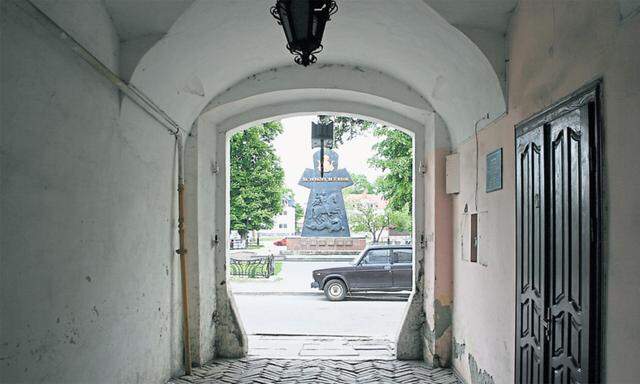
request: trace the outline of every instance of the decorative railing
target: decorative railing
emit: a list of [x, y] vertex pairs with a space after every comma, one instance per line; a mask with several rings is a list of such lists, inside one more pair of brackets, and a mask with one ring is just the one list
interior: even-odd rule
[[252, 278], [268, 278], [275, 274], [275, 266], [274, 255], [264, 256], [253, 257], [248, 259], [229, 258], [230, 272], [231, 276], [238, 276]]

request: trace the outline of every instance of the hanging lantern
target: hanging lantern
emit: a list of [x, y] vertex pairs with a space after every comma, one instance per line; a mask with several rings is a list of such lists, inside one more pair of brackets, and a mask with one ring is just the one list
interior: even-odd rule
[[277, 0], [276, 4], [272, 7], [270, 11], [274, 18], [278, 20], [278, 24], [282, 25], [287, 41], [287, 49], [296, 56], [294, 60], [296, 63], [306, 67], [310, 64], [315, 63], [317, 59], [316, 54], [322, 51], [323, 47], [321, 43], [326, 22], [330, 20], [330, 16], [337, 12], [337, 5], [334, 0]]

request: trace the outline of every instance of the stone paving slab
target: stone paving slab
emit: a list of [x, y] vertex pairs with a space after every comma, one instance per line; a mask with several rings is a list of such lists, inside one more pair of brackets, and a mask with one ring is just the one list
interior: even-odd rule
[[303, 383], [329, 383], [333, 384], [352, 383], [356, 384], [389, 383], [460, 384], [458, 380], [451, 370], [438, 368], [429, 368], [425, 363], [416, 361], [380, 360], [354, 361], [340, 361], [316, 359], [312, 360], [266, 359], [245, 358], [243, 359], [225, 359], [217, 360], [198, 368], [193, 369], [192, 375], [170, 380], [169, 384], [257, 383], [262, 384]]
[[389, 360], [395, 360], [395, 342], [388, 339], [376, 338], [365, 336], [327, 336], [293, 335], [286, 336], [272, 335], [248, 335], [249, 357], [256, 358], [316, 359], [339, 360], [347, 359], [354, 360], [368, 360], [372, 359]]

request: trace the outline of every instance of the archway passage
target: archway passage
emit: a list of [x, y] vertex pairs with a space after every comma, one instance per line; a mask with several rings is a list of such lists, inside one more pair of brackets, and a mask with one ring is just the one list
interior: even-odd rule
[[[407, 316], [414, 319], [401, 332], [412, 347], [399, 355], [455, 368], [467, 382], [513, 382], [517, 374], [516, 313], [536, 314], [536, 321], [521, 324], [531, 337], [569, 338], [578, 329], [555, 309], [573, 310], [562, 301], [549, 307], [540, 295], [541, 306], [521, 306], [514, 291], [517, 281], [518, 245], [550, 230], [542, 230], [516, 241], [518, 226], [517, 182], [527, 178], [517, 170], [526, 144], [515, 146], [513, 126], [561, 101], [595, 78], [602, 78], [602, 114], [578, 114], [603, 128], [604, 141], [576, 141], [580, 131], [541, 122], [541, 164], [572, 171], [579, 168], [553, 165], [576, 164], [575, 145], [593, 152], [607, 167], [586, 172], [595, 183], [571, 191], [559, 205], [572, 213], [576, 194], [601, 186], [603, 207], [594, 206], [601, 229], [579, 231], [602, 253], [600, 264], [603, 293], [594, 292], [592, 303], [601, 302], [601, 340], [582, 347], [602, 355], [601, 378], [611, 383], [637, 381], [639, 335], [635, 327], [640, 311], [637, 301], [640, 223], [630, 213], [638, 204], [639, 167], [628, 167], [637, 156], [639, 110], [640, 24], [637, 1], [417, 0], [346, 0], [325, 35], [325, 50], [317, 64], [305, 70], [293, 65], [283, 43], [282, 30], [267, 12], [274, 0], [234, 1], [184, 0], [144, 1], [62, 1], [4, 0], [0, 2], [1, 177], [0, 382], [163, 382], [191, 368], [183, 352], [190, 352], [200, 366], [217, 357], [244, 356], [242, 335], [230, 310], [223, 247], [225, 199], [225, 140], [217, 140], [229, 130], [289, 113], [351, 112], [422, 134], [424, 156], [416, 164], [424, 193], [424, 233], [415, 233], [424, 255], [421, 299], [411, 301]], [[541, 212], [556, 195], [531, 192], [526, 207]], [[182, 289], [180, 258], [189, 262], [189, 288]], [[178, 183], [188, 212], [178, 219]], [[574, 173], [564, 173], [553, 180], [577, 180]], [[549, 274], [533, 283], [554, 284]], [[565, 291], [573, 295], [578, 284], [567, 283]], [[184, 143], [165, 130], [183, 132]], [[179, 244], [178, 223], [188, 245]], [[543, 368], [542, 382], [555, 373]], [[566, 248], [580, 250], [574, 242], [566, 241]], [[533, 246], [533, 253], [553, 248]], [[551, 134], [558, 145], [546, 145]], [[529, 271], [542, 271], [534, 261]], [[193, 331], [184, 337], [185, 324]]]
[[[416, 288], [405, 317], [409, 319], [399, 332], [398, 357], [425, 360], [448, 366], [451, 360], [451, 332], [452, 274], [450, 253], [452, 237], [449, 221], [451, 202], [440, 185], [445, 179], [440, 170], [451, 149], [474, 134], [473, 126], [481, 128], [488, 120], [475, 121], [488, 113], [493, 120], [505, 110], [501, 84], [492, 65], [474, 43], [449, 24], [422, 1], [386, 3], [375, 11], [364, 2], [352, 2], [341, 9], [342, 21], [335, 23], [334, 50], [324, 57], [325, 63], [304, 69], [290, 64], [288, 57], [279, 54], [280, 30], [255, 7], [244, 3], [222, 6], [216, 2], [196, 2], [176, 22], [167, 35], [141, 58], [130, 80], [166, 109], [179, 124], [191, 127], [187, 145], [192, 180], [197, 180], [196, 191], [188, 190], [190, 210], [198, 212], [199, 217], [190, 217], [189, 248], [198, 253], [190, 268], [199, 285], [192, 287], [192, 294], [200, 309], [191, 317], [194, 329], [201, 329], [195, 342], [196, 360], [203, 362], [214, 356], [238, 357], [246, 354], [247, 343], [228, 293], [225, 247], [228, 230], [223, 213], [227, 191], [222, 181], [227, 177], [227, 132], [259, 122], [296, 113], [335, 113], [359, 115], [409, 130], [415, 134], [415, 147], [424, 154], [417, 156], [414, 171], [417, 189], [425, 198], [416, 200], [425, 208], [414, 211], [424, 228], [413, 241], [425, 259], [416, 258], [416, 270], [425, 272], [424, 278], [416, 279]], [[220, 16], [234, 14], [247, 22], [229, 29], [211, 30]], [[410, 36], [418, 51], [404, 40], [385, 39], [384, 29], [399, 31], [398, 36]], [[344, 44], [362, 36], [358, 29], [366, 31], [374, 45]], [[137, 120], [131, 104], [123, 104], [123, 118]], [[249, 42], [242, 48], [221, 43], [233, 38]], [[201, 212], [216, 212], [216, 223], [205, 223]], [[215, 278], [202, 280], [203, 273], [215, 269]], [[211, 289], [216, 290], [215, 301], [203, 300]], [[215, 252], [215, 261], [207, 260], [208, 252]], [[205, 199], [214, 189], [215, 201]], [[205, 342], [210, 338], [215, 338], [214, 348]], [[217, 69], [213, 71], [210, 62], [217, 62]]]
[[[302, 351], [305, 346], [312, 348], [314, 344], [323, 343], [326, 358], [341, 358], [338, 349], [342, 344], [343, 358], [395, 358], [398, 333], [404, 317], [406, 302], [416, 281], [417, 268], [412, 272], [413, 261], [422, 259], [422, 249], [418, 247], [414, 258], [412, 248], [416, 231], [423, 232], [422, 206], [418, 203], [420, 213], [416, 213], [416, 203], [421, 201], [422, 188], [412, 182], [418, 174], [414, 159], [423, 152], [414, 132], [404, 129], [400, 131], [364, 120], [342, 117], [351, 123], [365, 124], [367, 137], [357, 138], [348, 143], [348, 135], [363, 131], [363, 126], [356, 126], [351, 133], [345, 132], [342, 140], [347, 141], [332, 154], [335, 158], [328, 166], [350, 179], [349, 171], [372, 173], [366, 163], [369, 156], [373, 156], [373, 145], [386, 137], [386, 146], [402, 145], [404, 167], [391, 176], [406, 178], [405, 195], [399, 194], [394, 200], [396, 207], [392, 209], [381, 195], [371, 195], [361, 192], [354, 194], [349, 187], [345, 196], [346, 208], [342, 207], [346, 226], [348, 217], [361, 225], [346, 227], [348, 238], [290, 237], [288, 241], [300, 243], [291, 247], [271, 247], [272, 238], [262, 237], [260, 251], [235, 250], [225, 250], [226, 271], [232, 272], [246, 262], [246, 258], [259, 259], [258, 252], [277, 255], [280, 276], [270, 283], [243, 280], [242, 284], [226, 275], [227, 285], [238, 295], [234, 299], [226, 289], [222, 294], [228, 297], [231, 317], [237, 318], [238, 333], [249, 334], [249, 339], [241, 339], [250, 355], [292, 355], [267, 346], [287, 343], [298, 350], [293, 355], [323, 356], [319, 351]], [[303, 197], [299, 199], [306, 205], [308, 189], [297, 185], [302, 175], [314, 168], [310, 135], [311, 116], [285, 120], [285, 132], [278, 151], [285, 161], [285, 170], [296, 169], [289, 182]], [[247, 129], [265, 129], [266, 124], [259, 127], [235, 129], [219, 136], [218, 141], [233, 139], [234, 145], [227, 145], [227, 162], [220, 166], [230, 170], [226, 179], [220, 179], [236, 202], [241, 196], [234, 197], [233, 170], [240, 169], [232, 165], [235, 160], [241, 167], [242, 161], [236, 157], [245, 151], [253, 134], [247, 136]], [[377, 251], [386, 254], [388, 265], [365, 267], [368, 259], [360, 260], [367, 244], [379, 247], [393, 247], [392, 241], [398, 249], [392, 248]], [[346, 302], [334, 303], [325, 301], [322, 290], [329, 287], [330, 277], [343, 283], [344, 294], [349, 296]], [[227, 210], [225, 224], [230, 230], [245, 228], [245, 224], [236, 220], [243, 211], [230, 206], [228, 194], [225, 198]], [[398, 225], [406, 225], [407, 234], [390, 237], [384, 219]], [[392, 264], [392, 259], [400, 253], [410, 255], [407, 266]], [[310, 287], [314, 279], [313, 271], [335, 268], [318, 279], [316, 288]], [[363, 280], [356, 273], [377, 276], [371, 281]], [[227, 230], [221, 240], [231, 245]], [[370, 178], [372, 183], [384, 173], [380, 171]], [[335, 253], [328, 251], [328, 242], [337, 249]], [[397, 191], [386, 185], [388, 196]], [[244, 172], [236, 174], [244, 180], [248, 175]], [[256, 198], [249, 185], [247, 195]], [[262, 342], [263, 348], [251, 348], [258, 342]], [[299, 250], [303, 241], [310, 249]], [[236, 228], [230, 226], [232, 216], [237, 224]], [[289, 338], [285, 340], [273, 338], [284, 335]], [[383, 230], [385, 244], [380, 244]], [[337, 156], [341, 153], [345, 155], [340, 161]], [[368, 233], [373, 224], [373, 235]], [[309, 205], [307, 215], [312, 211]]]

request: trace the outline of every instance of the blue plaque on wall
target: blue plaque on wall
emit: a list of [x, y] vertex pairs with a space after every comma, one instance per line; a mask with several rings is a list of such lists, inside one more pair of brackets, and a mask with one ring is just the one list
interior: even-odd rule
[[486, 158], [486, 192], [491, 192], [499, 190], [503, 188], [502, 181], [502, 148], [501, 148], [488, 154]]

